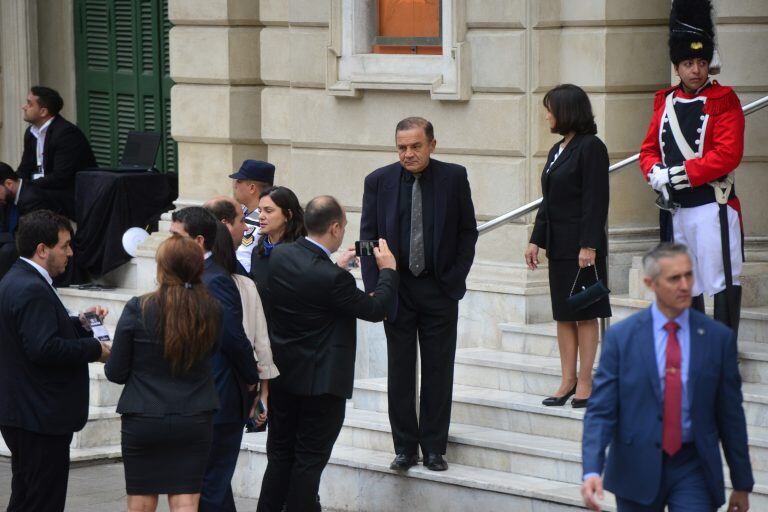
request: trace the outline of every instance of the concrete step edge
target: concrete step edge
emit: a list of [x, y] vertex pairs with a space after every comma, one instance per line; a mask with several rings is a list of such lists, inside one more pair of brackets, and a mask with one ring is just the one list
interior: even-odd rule
[[[580, 486], [566, 483], [511, 473], [455, 464], [451, 464], [447, 472], [432, 472], [418, 465], [404, 474], [398, 473], [389, 469], [392, 455], [386, 452], [336, 445], [333, 450], [329, 463], [353, 468], [387, 474], [404, 479], [417, 479], [481, 490], [501, 493], [572, 506], [581, 507]], [[259, 437], [247, 433], [241, 446], [243, 450], [262, 454], [266, 454], [266, 436]], [[609, 497], [606, 501], [605, 511], [614, 511], [615, 507], [613, 498]]]

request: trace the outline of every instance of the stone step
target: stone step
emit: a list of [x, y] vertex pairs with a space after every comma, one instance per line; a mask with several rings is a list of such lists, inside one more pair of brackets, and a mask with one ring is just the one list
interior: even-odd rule
[[[581, 442], [506, 431], [483, 427], [451, 423], [446, 458], [450, 463], [508, 472], [577, 484], [581, 481], [582, 472], [581, 461]], [[337, 443], [343, 445], [394, 453], [388, 416], [384, 413], [348, 408], [343, 428]], [[768, 428], [750, 427], [748, 432], [750, 448], [750, 454], [753, 470], [760, 472], [768, 470]], [[759, 482], [768, 484], [768, 479]], [[768, 486], [763, 490], [768, 492]]]
[[[77, 456], [78, 460], [94, 460], [104, 458], [121, 458], [120, 447], [121, 440], [120, 427], [120, 415], [116, 413], [114, 407], [90, 407], [89, 409], [89, 418], [84, 428], [74, 434], [70, 447], [72, 456]], [[0, 455], [11, 455], [4, 443], [0, 447]]]
[[557, 357], [559, 353], [556, 336], [556, 322], [547, 322], [545, 323], [532, 324], [512, 323], [503, 323], [498, 326], [501, 332], [501, 349], [507, 351], [522, 354]]
[[[499, 429], [508, 431], [575, 441], [580, 441], [582, 432], [582, 424], [584, 409], [574, 409], [568, 405], [561, 407], [548, 407], [540, 404], [544, 396], [526, 393], [455, 384], [453, 394], [452, 421], [462, 424]], [[355, 408], [370, 411], [387, 412], [387, 387], [385, 378], [356, 380], [354, 394], [352, 400]], [[747, 383], [743, 385], [744, 407], [747, 424], [759, 427], [768, 427], [768, 385]]]
[[[452, 423], [450, 427], [449, 442], [446, 457], [449, 463], [507, 472], [578, 484], [581, 479], [581, 446], [578, 442], [462, 424]], [[390, 424], [386, 413], [348, 408], [343, 428], [336, 444], [386, 452], [394, 456]]]
[[121, 440], [120, 415], [117, 414], [114, 407], [98, 407], [90, 406], [88, 420], [84, 428], [79, 432], [75, 433], [71, 446], [73, 448], [101, 449], [105, 447], [120, 445]]
[[[525, 393], [490, 389], [456, 384], [453, 391], [452, 420], [457, 423], [541, 436], [577, 441], [581, 440], [584, 409], [574, 409], [569, 406], [561, 407], [545, 407], [540, 402], [545, 397]], [[354, 392], [352, 400], [355, 408], [371, 411], [387, 412], [387, 389], [386, 378], [356, 380]]]
[[[742, 307], [739, 331], [739, 343], [743, 342], [768, 343], [768, 306]], [[637, 312], [650, 306], [650, 300], [640, 299], [636, 299], [626, 295], [611, 295], [611, 301], [613, 316], [610, 323], [615, 323]], [[713, 311], [709, 308], [706, 313], [711, 316]]]
[[[121, 445], [117, 444], [118, 445], [104, 446], [93, 448], [76, 448], [70, 445], [70, 461], [73, 463], [95, 461], [102, 461], [110, 459], [118, 459], [122, 458]], [[4, 439], [0, 436], [0, 457], [11, 457], [10, 451], [5, 443]]]
[[[749, 261], [744, 263], [741, 276], [740, 277], [742, 289], [742, 305], [748, 307], [759, 306], [768, 304], [768, 263], [763, 261]], [[653, 298], [652, 292], [643, 284], [642, 257], [636, 255], [633, 259], [632, 266], [629, 272], [629, 296], [636, 299], [644, 299], [649, 300]]]
[[[537, 334], [538, 340], [531, 343], [548, 344], [556, 348], [551, 356], [495, 350], [486, 348], [457, 349], [455, 367], [455, 383], [543, 395], [549, 395], [559, 387], [561, 372], [559, 355], [556, 350], [557, 342], [554, 334], [548, 339], [542, 334]], [[738, 347], [741, 375], [745, 383], [768, 383], [768, 344], [742, 341], [738, 343]], [[527, 350], [525, 346], [511, 347], [506, 347]], [[599, 347], [595, 365], [599, 364]]]
[[104, 364], [100, 363], [89, 363], [89, 377], [90, 381], [89, 394], [89, 405], [99, 407], [116, 406], [124, 386], [107, 381], [104, 371]]
[[[469, 508], [486, 512], [503, 512], [523, 510], [542, 512], [561, 512], [582, 510], [579, 485], [533, 477], [521, 474], [454, 464], [445, 472], [432, 472], [419, 465], [402, 474], [390, 470], [391, 452], [345, 446], [337, 443], [321, 480], [320, 496], [323, 506], [334, 510], [365, 512], [399, 512], [403, 510], [419, 510], [423, 512], [464, 512]], [[260, 490], [262, 477], [266, 466], [266, 434], [245, 434], [232, 488], [238, 496], [256, 498]], [[615, 511], [615, 505], [612, 496], [607, 496], [604, 510]]]
[[561, 367], [559, 358], [537, 355], [523, 354], [482, 348], [458, 349], [455, 357], [454, 382], [459, 384], [508, 391], [513, 391], [546, 396], [556, 391], [561, 381]]
[[762, 343], [739, 341], [738, 346], [740, 365], [740, 372], [744, 382], [753, 383], [768, 384], [768, 344]]
[[65, 306], [72, 312], [82, 311], [97, 304], [108, 308], [109, 313], [105, 319], [105, 324], [112, 334], [123, 310], [125, 303], [133, 297], [141, 294], [135, 288], [117, 288], [113, 290], [81, 290], [74, 287], [58, 288], [59, 295]]

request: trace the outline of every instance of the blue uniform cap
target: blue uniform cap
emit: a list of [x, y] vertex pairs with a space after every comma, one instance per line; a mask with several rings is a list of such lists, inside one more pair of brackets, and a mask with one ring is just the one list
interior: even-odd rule
[[238, 171], [228, 177], [232, 179], [258, 181], [272, 184], [274, 181], [275, 166], [268, 162], [257, 160], [245, 160]]

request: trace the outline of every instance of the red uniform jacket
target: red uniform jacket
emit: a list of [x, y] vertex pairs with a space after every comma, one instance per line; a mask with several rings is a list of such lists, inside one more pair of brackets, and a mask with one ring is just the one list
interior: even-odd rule
[[[672, 94], [683, 101], [699, 98], [705, 98], [700, 114], [701, 122], [698, 126], [703, 129], [703, 150], [701, 156], [684, 161], [691, 187], [705, 186], [708, 182], [725, 177], [739, 165], [743, 154], [744, 140], [744, 116], [738, 97], [731, 88], [713, 81], [696, 95], [687, 94], [678, 86], [658, 91], [655, 96], [654, 111], [640, 154], [640, 167], [646, 179], [653, 166], [657, 164], [667, 167], [678, 165], [683, 162], [669, 162], [669, 147], [662, 148], [662, 117], [664, 113], [666, 96]], [[728, 204], [740, 212], [739, 198], [733, 197]]]

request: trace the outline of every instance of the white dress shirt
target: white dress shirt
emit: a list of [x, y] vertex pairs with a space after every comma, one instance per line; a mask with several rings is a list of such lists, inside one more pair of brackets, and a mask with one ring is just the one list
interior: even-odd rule
[[36, 150], [37, 172], [33, 174], [33, 181], [44, 176], [45, 175], [44, 168], [44, 147], [46, 135], [49, 127], [55, 117], [50, 119], [39, 128], [33, 125], [30, 128], [30, 133], [37, 138]]

